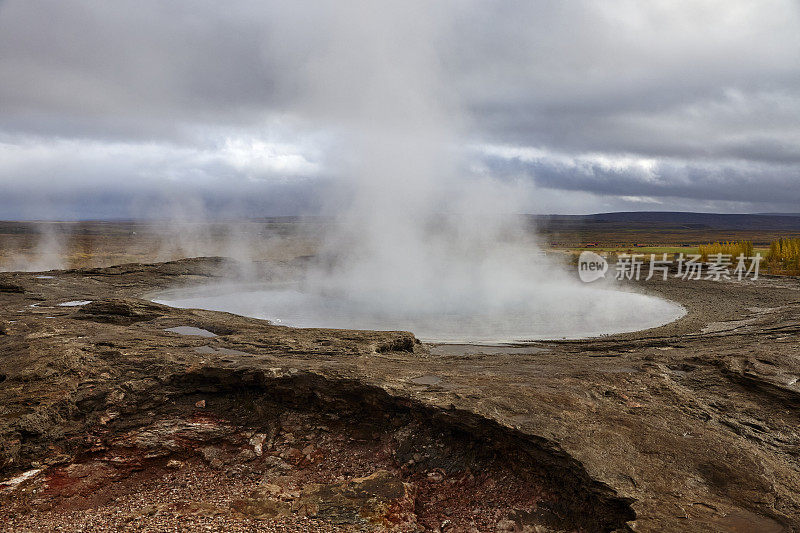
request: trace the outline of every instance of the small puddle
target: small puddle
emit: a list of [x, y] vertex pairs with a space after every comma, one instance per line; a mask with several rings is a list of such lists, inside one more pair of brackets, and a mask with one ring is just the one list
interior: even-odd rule
[[35, 276], [35, 279], [54, 279], [54, 276], [42, 275], [38, 276]]
[[206, 337], [216, 337], [217, 335], [210, 331], [200, 328], [189, 326], [176, 326], [178, 327], [166, 328], [165, 331], [177, 333], [183, 335], [190, 335]]
[[194, 350], [196, 353], [203, 354], [231, 355], [239, 355], [252, 356], [252, 354], [245, 352], [233, 349], [224, 348], [224, 347], [217, 348], [210, 346], [202, 346], [200, 347], [195, 347]]
[[431, 375], [424, 375], [417, 378], [411, 379], [410, 381], [415, 384], [420, 385], [435, 385], [441, 382], [441, 378], [437, 376]]
[[611, 368], [606, 368], [598, 370], [598, 372], [603, 373], [611, 374], [632, 373], [637, 373], [642, 371], [636, 368], [630, 367], [613, 367]]
[[82, 306], [90, 303], [93, 301], [87, 300], [77, 300], [73, 301], [69, 301], [57, 304], [57, 306], [63, 307], [67, 307]]
[[454, 355], [458, 356], [471, 355], [517, 354], [530, 354], [548, 352], [548, 348], [537, 346], [497, 345], [454, 344], [439, 344], [430, 346], [430, 353], [433, 355]]
[[711, 322], [701, 329], [701, 332], [706, 334], [711, 333], [720, 333], [732, 331], [747, 326], [752, 325], [755, 319], [750, 319], [736, 320], [720, 322]]

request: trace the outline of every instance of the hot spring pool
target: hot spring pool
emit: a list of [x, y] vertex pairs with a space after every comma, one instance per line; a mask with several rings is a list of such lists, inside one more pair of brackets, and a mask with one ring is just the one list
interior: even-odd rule
[[656, 327], [674, 321], [685, 314], [685, 308], [673, 302], [644, 294], [584, 286], [568, 286], [558, 291], [539, 293], [498, 305], [475, 305], [474, 301], [443, 305], [439, 302], [416, 306], [387, 306], [384, 297], [371, 299], [346, 297], [341, 294], [305, 291], [295, 282], [275, 285], [207, 287], [161, 293], [154, 298], [155, 302], [175, 307], [222, 311], [267, 320], [279, 325], [322, 328], [411, 331], [423, 342], [494, 344], [553, 339], [572, 339], [635, 331]]

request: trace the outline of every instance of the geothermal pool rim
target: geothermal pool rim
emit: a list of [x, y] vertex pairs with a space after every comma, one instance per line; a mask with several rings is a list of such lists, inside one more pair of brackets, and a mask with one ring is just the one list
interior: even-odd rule
[[[754, 283], [657, 283], [649, 288], [687, 307], [685, 318], [652, 330], [585, 340], [541, 342], [546, 352], [437, 355], [406, 333], [287, 328], [221, 312], [175, 309], [142, 300], [140, 296], [167, 288], [225, 277], [228, 263], [221, 259], [199, 259], [157, 264], [52, 272], [53, 279], [37, 279], [33, 273], [0, 273], [0, 345], [9, 357], [0, 357], [0, 468], [3, 480], [42, 464], [44, 472], [20, 485], [27, 488], [74, 459], [76, 437], [139, 417], [163, 404], [171, 377], [255, 372], [276, 377], [318, 376], [335, 384], [352, 382], [382, 390], [392, 398], [458, 416], [464, 411], [494, 422], [506, 431], [552, 442], [583, 467], [589, 476], [630, 501], [638, 531], [681, 530], [690, 522], [697, 530], [787, 531], [800, 528], [800, 484], [797, 460], [789, 445], [796, 436], [800, 398], [795, 378], [800, 364], [800, 282], [796, 279], [764, 279]], [[187, 325], [213, 332], [217, 337], [186, 336], [163, 329]], [[217, 396], [187, 398], [186, 409], [209, 409]], [[93, 301], [81, 307], [57, 307], [59, 301]], [[208, 382], [200, 382], [197, 393], [209, 395]]]
[[[431, 344], [507, 345], [554, 340], [577, 340], [654, 329], [679, 320], [687, 314], [686, 308], [677, 302], [649, 293], [612, 286], [600, 287], [577, 286], [584, 298], [576, 302], [577, 309], [570, 315], [551, 315], [543, 311], [533, 302], [527, 307], [496, 311], [491, 310], [481, 314], [457, 313], [446, 315], [436, 312], [427, 314], [423, 308], [419, 317], [406, 314], [391, 315], [380, 309], [380, 316], [373, 313], [360, 302], [348, 300], [346, 296], [336, 298], [305, 293], [300, 282], [204, 284], [148, 294], [147, 298], [157, 303], [179, 308], [194, 308], [226, 312], [269, 321], [276, 325], [305, 328], [351, 329], [376, 331], [409, 331], [422, 341]], [[593, 300], [614, 298], [618, 305], [631, 308], [624, 316], [603, 318], [593, 317], [591, 325], [580, 322]]]

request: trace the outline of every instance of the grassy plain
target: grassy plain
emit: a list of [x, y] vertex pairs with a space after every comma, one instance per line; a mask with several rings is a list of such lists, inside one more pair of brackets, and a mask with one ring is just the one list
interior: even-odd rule
[[[281, 217], [245, 221], [196, 223], [167, 221], [0, 222], [0, 270], [100, 267], [116, 264], [157, 262], [189, 257], [217, 255], [276, 260], [315, 254], [325, 230], [331, 223], [330, 219]], [[774, 240], [800, 237], [800, 227], [767, 227], [759, 230], [757, 216], [754, 223], [747, 223], [748, 214], [735, 222], [739, 227], [715, 227], [711, 224], [683, 223], [679, 220], [659, 221], [614, 220], [574, 217], [526, 217], [528, 231], [546, 252], [573, 256], [586, 249], [609, 255], [630, 254], [698, 254], [700, 246], [715, 242], [748, 241], [753, 243], [754, 252], [766, 257]]]

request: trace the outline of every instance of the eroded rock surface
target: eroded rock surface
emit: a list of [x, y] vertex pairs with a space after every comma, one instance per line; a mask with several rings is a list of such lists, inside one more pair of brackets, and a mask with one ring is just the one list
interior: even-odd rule
[[[168, 308], [141, 298], [159, 289], [207, 281], [227, 272], [224, 259], [211, 259], [51, 273], [53, 279], [37, 279], [33, 273], [0, 273], [0, 525], [8, 530], [161, 530], [174, 527], [226, 530], [291, 530], [614, 531], [790, 531], [800, 529], [800, 283], [792, 279], [765, 279], [747, 283], [651, 282], [647, 287], [687, 306], [689, 314], [676, 323], [650, 331], [583, 341], [537, 343], [538, 350], [483, 353], [467, 349], [434, 355], [409, 333], [287, 328], [224, 313]], [[213, 332], [217, 337], [185, 336], [164, 329], [187, 325]], [[58, 307], [58, 302], [89, 300], [84, 306]]]

